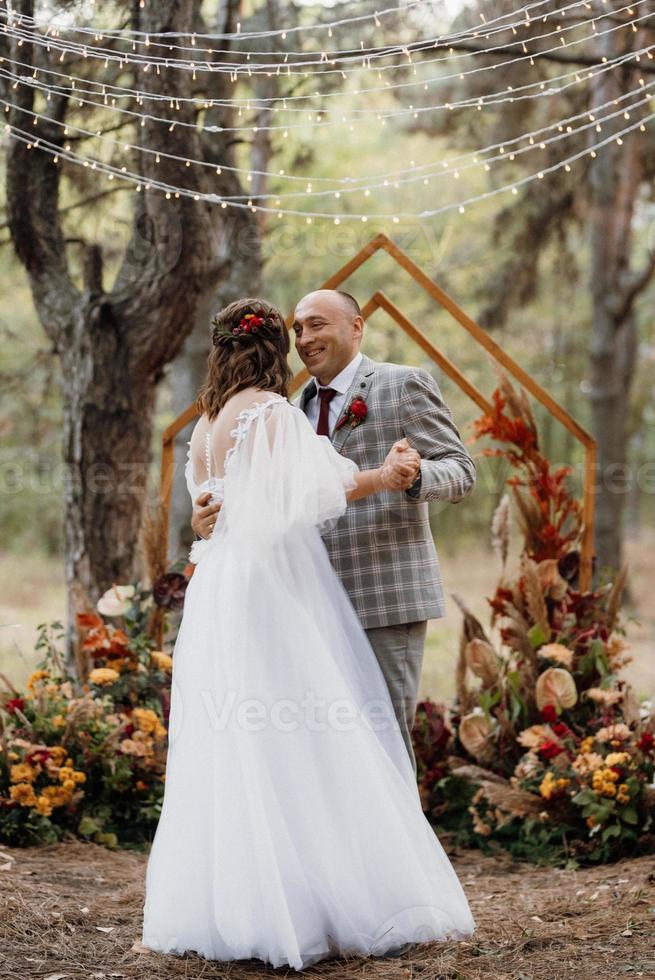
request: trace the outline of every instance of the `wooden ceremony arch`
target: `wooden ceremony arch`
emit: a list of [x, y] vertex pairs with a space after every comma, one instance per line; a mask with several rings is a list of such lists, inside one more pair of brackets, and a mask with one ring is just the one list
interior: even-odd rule
[[[381, 232], [318, 288], [337, 288], [379, 250], [384, 250], [445, 310], [515, 379], [535, 397], [584, 447], [583, 500], [583, 526], [580, 567], [580, 589], [591, 589], [592, 577], [595, 477], [597, 451], [596, 440], [533, 379], [473, 320], [388, 237]], [[410, 338], [485, 412], [489, 413], [492, 407], [489, 401], [399, 308], [382, 292], [376, 291], [362, 309], [365, 319], [378, 309], [383, 309]], [[197, 416], [193, 403], [163, 432], [160, 489], [163, 533], [165, 537], [166, 554], [174, 465], [174, 440], [177, 434]], [[290, 390], [292, 395], [310, 376], [304, 367], [293, 379]]]

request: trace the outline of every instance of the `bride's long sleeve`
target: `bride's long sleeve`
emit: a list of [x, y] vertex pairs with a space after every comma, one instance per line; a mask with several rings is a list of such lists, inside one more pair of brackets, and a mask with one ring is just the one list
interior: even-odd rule
[[347, 492], [356, 486], [357, 465], [337, 452], [327, 438], [316, 434], [304, 414], [285, 400], [272, 399], [244, 412], [235, 429], [235, 442], [226, 459], [224, 493], [225, 531], [233, 543], [261, 548], [280, 539], [296, 527], [317, 526], [321, 531], [343, 514], [347, 505]]

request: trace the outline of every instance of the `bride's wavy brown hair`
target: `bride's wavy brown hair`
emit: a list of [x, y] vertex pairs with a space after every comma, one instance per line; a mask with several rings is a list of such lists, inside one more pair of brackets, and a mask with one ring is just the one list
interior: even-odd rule
[[[288, 397], [288, 387], [293, 374], [287, 362], [290, 346], [289, 334], [279, 309], [259, 298], [244, 298], [231, 303], [213, 316], [212, 348], [208, 357], [206, 380], [199, 391], [196, 402], [198, 412], [213, 420], [230, 397], [247, 387], [255, 387]], [[232, 332], [248, 313], [264, 318], [264, 324], [254, 332]]]

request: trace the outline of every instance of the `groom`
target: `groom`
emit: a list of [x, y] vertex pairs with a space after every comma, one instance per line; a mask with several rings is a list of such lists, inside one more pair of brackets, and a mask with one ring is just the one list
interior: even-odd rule
[[[422, 369], [376, 362], [359, 352], [365, 324], [357, 300], [344, 291], [320, 289], [303, 297], [296, 306], [293, 324], [296, 350], [313, 378], [303, 389], [298, 404], [319, 434], [328, 435], [336, 449], [365, 469], [380, 466], [393, 444], [404, 437], [422, 458], [415, 481], [402, 493], [383, 492], [352, 502], [333, 528], [322, 535], [329, 556], [346, 589], [370, 641], [384, 675], [407, 749], [416, 770], [411, 734], [416, 709], [428, 619], [442, 617], [445, 610], [439, 562], [429, 525], [428, 500], [460, 501], [474, 488], [476, 465], [464, 445], [434, 378]], [[205, 538], [219, 505], [203, 506], [204, 494], [194, 503], [192, 528]]]

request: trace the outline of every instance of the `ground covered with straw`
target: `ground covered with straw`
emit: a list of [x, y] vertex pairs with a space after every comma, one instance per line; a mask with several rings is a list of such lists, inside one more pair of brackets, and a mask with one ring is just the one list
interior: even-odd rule
[[[398, 959], [357, 959], [325, 961], [303, 972], [302, 976], [347, 980], [367, 978], [374, 980], [456, 980], [608, 980], [624, 976], [655, 977], [655, 860], [645, 857], [588, 869], [564, 870], [513, 863], [507, 856], [486, 857], [477, 851], [455, 851], [450, 853], [470, 900], [478, 926], [477, 934], [467, 942], [421, 945]], [[190, 954], [179, 958], [143, 951], [139, 943], [146, 857], [133, 852], [109, 850], [95, 844], [76, 841], [28, 849], [0, 848], [0, 976], [5, 980], [68, 980], [72, 978], [137, 978], [147, 980], [227, 978], [241, 980], [263, 976], [299, 976], [294, 970], [282, 968], [275, 971], [256, 961], [221, 964]]]

